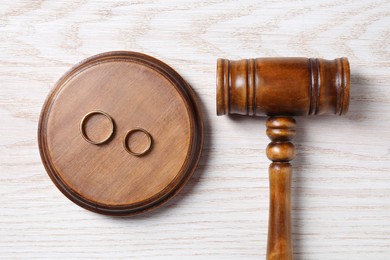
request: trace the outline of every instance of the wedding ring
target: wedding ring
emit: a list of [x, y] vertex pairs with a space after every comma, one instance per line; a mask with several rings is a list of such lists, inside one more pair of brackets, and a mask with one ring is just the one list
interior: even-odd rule
[[[151, 149], [152, 145], [152, 137], [149, 132], [148, 133], [145, 129], [139, 128], [135, 128], [128, 131], [123, 140], [123, 145], [126, 151], [131, 154], [135, 156], [141, 156], [147, 153]], [[148, 142], [144, 150], [140, 152], [135, 152], [129, 147], [128, 142], [129, 138], [136, 132], [141, 132], [147, 136]]]
[[[114, 122], [111, 116], [109, 115], [105, 112], [97, 110], [87, 113], [87, 114], [83, 117], [80, 123], [80, 131], [81, 135], [84, 139], [86, 141], [89, 143], [96, 145], [102, 144], [108, 141], [112, 136], [114, 132]], [[91, 140], [86, 133], [85, 126], [86, 121], [93, 115], [102, 115], [106, 117], [109, 120], [110, 124], [110, 131], [106, 138], [102, 139], [104, 140], [100, 140], [94, 141], [96, 140]]]

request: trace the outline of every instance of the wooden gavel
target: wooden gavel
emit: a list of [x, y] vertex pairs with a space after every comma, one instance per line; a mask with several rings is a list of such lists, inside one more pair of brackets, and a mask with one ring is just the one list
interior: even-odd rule
[[267, 260], [289, 260], [293, 258], [293, 253], [291, 235], [291, 189], [292, 167], [289, 162], [295, 157], [295, 148], [291, 141], [295, 135], [295, 119], [291, 116], [297, 116], [331, 114], [341, 115], [347, 113], [349, 102], [350, 78], [349, 62], [347, 58], [341, 58], [333, 60], [298, 58], [259, 58], [235, 61], [219, 59], [217, 63], [217, 115], [236, 114], [254, 116], [268, 116], [266, 123], [266, 134], [272, 140], [266, 149], [267, 156], [272, 162], [269, 167], [270, 189], [270, 203], [268, 233]]

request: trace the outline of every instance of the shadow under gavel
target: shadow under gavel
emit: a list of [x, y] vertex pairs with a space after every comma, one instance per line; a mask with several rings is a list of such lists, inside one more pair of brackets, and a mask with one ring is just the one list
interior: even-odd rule
[[218, 58], [217, 67], [217, 115], [236, 114], [251, 116], [268, 116], [266, 123], [266, 133], [272, 142], [266, 148], [267, 157], [272, 161], [269, 167], [270, 191], [270, 202], [268, 232], [267, 260], [288, 260], [293, 259], [293, 254], [291, 234], [291, 189], [292, 167], [289, 162], [295, 157], [295, 147], [290, 141], [295, 137], [295, 120], [292, 116], [299, 116], [332, 114], [341, 115], [346, 113], [349, 105], [350, 87], [350, 70], [348, 58], [341, 58], [332, 60], [299, 58], [259, 58], [234, 61]]

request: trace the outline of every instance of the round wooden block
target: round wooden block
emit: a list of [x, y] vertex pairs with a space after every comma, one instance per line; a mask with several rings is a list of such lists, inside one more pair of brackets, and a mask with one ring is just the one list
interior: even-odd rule
[[76, 65], [59, 80], [43, 106], [39, 123], [38, 138], [41, 157], [49, 176], [62, 193], [75, 203], [91, 211], [111, 215], [130, 215], [140, 213], [156, 207], [174, 196], [192, 176], [200, 157], [203, 141], [203, 125], [199, 107], [194, 93], [188, 84], [169, 66], [158, 60], [140, 53], [128, 52], [110, 52], [94, 56]]

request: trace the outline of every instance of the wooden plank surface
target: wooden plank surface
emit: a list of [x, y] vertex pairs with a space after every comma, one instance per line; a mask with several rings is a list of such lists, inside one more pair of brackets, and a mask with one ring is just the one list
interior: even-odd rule
[[[293, 194], [293, 230], [295, 259], [390, 259], [390, 1], [243, 1], [91, 1], [50, 1], [0, 1], [0, 259], [52, 258], [126, 259], [265, 259], [268, 213], [268, 161], [264, 153], [268, 140], [265, 134], [264, 118], [217, 117], [215, 110], [215, 75], [216, 59], [220, 57], [233, 59], [275, 56], [299, 56], [332, 58], [347, 56], [351, 62], [352, 79], [350, 112], [344, 117], [328, 116], [297, 119], [297, 157], [294, 161]], [[41, 107], [47, 94], [58, 78], [74, 64], [91, 55], [110, 50], [131, 50], [149, 54], [171, 65], [191, 84], [200, 99], [205, 121], [206, 139], [200, 164], [194, 176], [179, 195], [157, 211], [131, 218], [112, 218], [91, 213], [73, 204], [60, 193], [50, 180], [41, 164], [37, 143], [37, 125]]]

